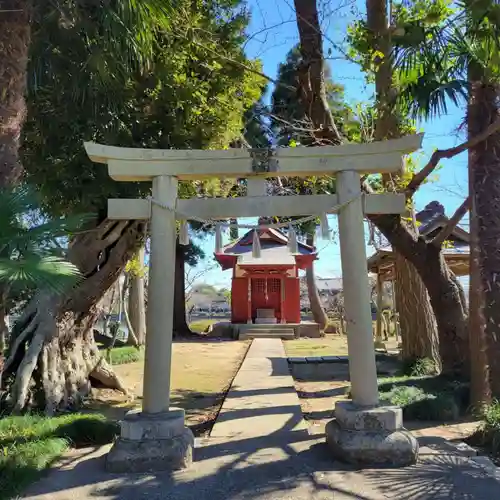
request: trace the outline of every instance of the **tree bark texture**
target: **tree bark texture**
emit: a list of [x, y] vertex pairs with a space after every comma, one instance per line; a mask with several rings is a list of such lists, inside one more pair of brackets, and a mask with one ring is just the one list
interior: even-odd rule
[[298, 96], [304, 107], [314, 130], [314, 136], [320, 143], [329, 144], [338, 144], [342, 141], [328, 105], [324, 74], [323, 41], [319, 21], [316, 0], [294, 0], [300, 41], [300, 49], [302, 60], [298, 70], [300, 84], [298, 91]]
[[[476, 219], [474, 227], [477, 231], [478, 258], [480, 282], [479, 289], [484, 301], [481, 308], [483, 315], [489, 371], [490, 386], [493, 397], [500, 397], [500, 249], [498, 243], [500, 239], [500, 134], [496, 133], [469, 150], [469, 166], [472, 185], [472, 202]], [[470, 88], [467, 123], [469, 137], [473, 137], [482, 131], [499, 117], [498, 86], [488, 82], [484, 77], [483, 68], [470, 66], [469, 70]], [[475, 325], [480, 328], [476, 331], [471, 331], [471, 335], [480, 336], [474, 340], [481, 342], [482, 336], [480, 325]]]
[[[128, 302], [128, 313], [129, 319], [137, 339], [138, 345], [144, 345], [146, 333], [146, 318], [145, 297], [144, 276], [142, 275], [132, 275], [130, 278], [130, 284]], [[142, 266], [144, 266], [145, 254], [145, 250], [143, 246], [139, 251], [138, 259]]]
[[[484, 313], [484, 293], [481, 281], [479, 247], [477, 233], [478, 229], [474, 197], [473, 195], [470, 213], [470, 241], [469, 292], [469, 338], [471, 370], [470, 391], [470, 403], [472, 408], [479, 409], [491, 401], [491, 393], [489, 381], [489, 369], [485, 329], [486, 325]], [[473, 177], [473, 169], [469, 167], [469, 189], [472, 195], [474, 182]]]
[[431, 359], [436, 367], [437, 372], [441, 372], [441, 364], [439, 352], [439, 341], [436, 322], [427, 291], [419, 275], [413, 265], [396, 251], [395, 256], [395, 288], [397, 308], [399, 315], [403, 360], [411, 362], [424, 358]]
[[[311, 310], [314, 321], [318, 324], [321, 330], [325, 329], [328, 322], [328, 318], [324, 309], [323, 308], [316, 283], [314, 267], [314, 263], [305, 270], [308, 295]], [[314, 246], [314, 235], [308, 233], [306, 241], [309, 246]]]
[[5, 0], [0, 3], [0, 141], [0, 188], [15, 185], [20, 179], [22, 171], [19, 155], [21, 132], [26, 114], [26, 108], [25, 99], [27, 66], [31, 32], [30, 28], [31, 2], [27, 0]]
[[173, 319], [173, 335], [176, 336], [190, 335], [192, 333], [187, 323], [186, 312], [185, 287], [185, 253], [184, 246], [177, 242], [176, 246], [175, 269], [175, 283], [173, 303], [174, 310]]
[[98, 315], [98, 304], [109, 287], [116, 281], [128, 262], [144, 241], [145, 226], [143, 221], [111, 221], [106, 219], [94, 228], [77, 235], [70, 244], [68, 257], [80, 270], [85, 278], [66, 294], [55, 296], [40, 290], [29, 304], [16, 324], [1, 383], [8, 387], [13, 411], [18, 412], [33, 404], [43, 406], [47, 414], [52, 414], [60, 408], [66, 408], [79, 403], [90, 391], [92, 382], [127, 392], [99, 351], [93, 337], [93, 327]]

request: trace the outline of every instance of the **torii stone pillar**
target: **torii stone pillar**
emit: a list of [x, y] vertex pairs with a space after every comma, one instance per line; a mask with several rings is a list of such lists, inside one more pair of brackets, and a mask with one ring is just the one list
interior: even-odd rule
[[170, 386], [172, 355], [173, 318], [176, 228], [175, 206], [177, 198], [177, 178], [170, 176], [158, 176], [153, 178], [153, 199], [156, 203], [151, 204], [151, 243], [149, 275], [146, 343], [145, 352], [142, 411], [130, 411], [121, 424], [121, 433], [107, 457], [107, 469], [114, 472], [144, 472], [169, 469], [179, 469], [187, 467], [192, 461], [193, 434], [185, 425], [184, 409], [170, 407]]
[[343, 282], [344, 304], [346, 319], [351, 389], [352, 400], [337, 402], [335, 408], [335, 419], [328, 423], [325, 430], [327, 443], [336, 458], [359, 465], [409, 465], [415, 463], [418, 455], [418, 444], [415, 438], [403, 428], [402, 409], [397, 407], [379, 406], [377, 376], [370, 303], [370, 295], [364, 234], [363, 203], [359, 173], [351, 171], [342, 171], [337, 174], [337, 189], [340, 205], [345, 204], [339, 211], [338, 218]]

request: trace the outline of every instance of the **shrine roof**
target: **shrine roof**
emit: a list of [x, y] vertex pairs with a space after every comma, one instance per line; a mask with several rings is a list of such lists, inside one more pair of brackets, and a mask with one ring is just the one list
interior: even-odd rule
[[[219, 252], [215, 254], [216, 259], [226, 268], [237, 264], [244, 266], [282, 266], [291, 267], [297, 264], [302, 268], [306, 262], [313, 261], [316, 257], [316, 249], [313, 247], [302, 242], [297, 242], [298, 253], [294, 254], [290, 253], [287, 234], [277, 229], [271, 228], [253, 229], [249, 231], [239, 239], [228, 244]], [[261, 255], [257, 258], [252, 256], [252, 248], [254, 232], [258, 231], [261, 250]], [[307, 259], [299, 262], [296, 258]], [[233, 262], [230, 266], [229, 262]]]
[[[252, 252], [252, 247], [254, 232], [258, 231], [262, 254], [267, 253], [272, 250], [274, 255], [290, 255], [288, 248], [288, 235], [278, 229], [270, 228], [264, 229], [252, 229], [240, 238], [226, 245], [219, 254], [230, 255], [240, 255]], [[315, 248], [302, 242], [298, 241], [298, 253], [304, 255], [311, 255], [316, 253]], [[283, 249], [281, 253], [275, 250]]]

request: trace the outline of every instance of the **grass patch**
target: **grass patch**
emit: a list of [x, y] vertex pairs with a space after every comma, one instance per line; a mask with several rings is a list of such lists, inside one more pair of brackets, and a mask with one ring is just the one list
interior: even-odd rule
[[40, 477], [41, 473], [65, 452], [69, 447], [77, 447], [106, 444], [112, 441], [118, 432], [118, 427], [116, 423], [108, 421], [101, 415], [93, 414], [72, 414], [51, 418], [35, 415], [29, 415], [18, 417], [7, 417], [0, 420], [0, 500], [7, 500], [17, 495], [25, 488]]
[[116, 347], [110, 350], [108, 361], [113, 365], [117, 365], [131, 363], [139, 361], [143, 358], [143, 352], [135, 347], [131, 346], [125, 346], [121, 347]]
[[379, 380], [380, 401], [402, 407], [404, 418], [408, 420], [433, 421], [450, 421], [455, 420], [467, 411], [469, 404], [469, 386], [465, 383], [440, 376], [429, 377], [411, 376], [402, 376], [383, 379]]
[[481, 414], [483, 421], [473, 435], [467, 440], [468, 444], [485, 448], [496, 457], [500, 457], [500, 401], [496, 400], [484, 408]]
[[218, 322], [219, 320], [208, 319], [204, 319], [202, 320], [198, 320], [194, 321], [189, 324], [189, 328], [194, 332], [198, 333], [202, 333], [206, 331], [209, 326], [214, 324]]

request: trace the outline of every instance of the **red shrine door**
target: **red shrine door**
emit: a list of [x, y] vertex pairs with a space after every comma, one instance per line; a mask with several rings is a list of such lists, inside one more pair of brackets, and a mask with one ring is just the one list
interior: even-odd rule
[[281, 279], [277, 278], [251, 278], [251, 305], [252, 319], [254, 320], [257, 315], [257, 309], [274, 309], [277, 320], [279, 323], [281, 319]]

